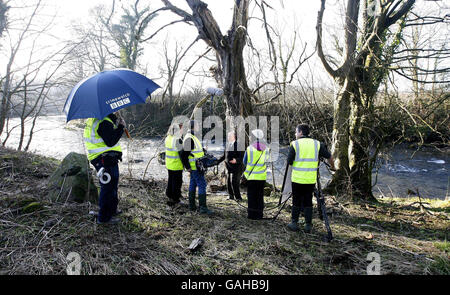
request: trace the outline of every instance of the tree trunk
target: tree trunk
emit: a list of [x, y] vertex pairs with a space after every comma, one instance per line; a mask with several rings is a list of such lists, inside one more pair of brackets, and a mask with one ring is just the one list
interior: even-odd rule
[[10, 79], [9, 74], [7, 74], [3, 86], [3, 92], [2, 99], [0, 105], [0, 135], [2, 135], [3, 130], [4, 130], [6, 118], [7, 118], [10, 107], [10, 96], [9, 87]]
[[328, 191], [341, 195], [347, 193], [348, 191], [350, 180], [349, 155], [348, 151], [349, 143], [349, 123], [348, 119], [350, 115], [350, 98], [352, 94], [354, 86], [354, 83], [348, 79], [343, 80], [341, 79], [336, 79], [335, 84], [338, 89], [336, 89], [334, 100], [334, 118], [332, 144], [332, 153], [337, 171], [333, 176], [332, 181], [327, 188]]
[[356, 199], [374, 199], [372, 192], [372, 159], [370, 154], [371, 138], [371, 115], [374, 110], [368, 109], [367, 105], [372, 106], [373, 98], [376, 92], [359, 86], [364, 82], [356, 78], [355, 75], [350, 75], [343, 81], [337, 78], [335, 82], [338, 88], [335, 94], [334, 103], [334, 114], [333, 141], [332, 152], [337, 170], [333, 177], [331, 182], [327, 188], [328, 191], [341, 196], [346, 196]]
[[253, 114], [253, 112], [250, 95], [251, 91], [248, 86], [242, 54], [238, 54], [234, 52], [226, 52], [221, 59], [222, 71], [222, 85], [226, 98], [225, 102], [227, 107], [226, 116], [228, 121], [229, 119], [232, 128], [236, 128], [234, 117], [241, 116], [245, 118]]
[[[343, 63], [336, 69], [331, 66], [323, 52], [322, 41], [322, 24], [326, 0], [321, 0], [321, 7], [319, 11], [317, 23], [317, 49], [319, 57], [326, 70], [335, 80], [335, 85], [339, 88], [335, 95], [334, 110], [333, 155], [336, 161], [337, 171], [333, 177], [330, 188], [339, 194], [350, 193], [354, 199], [374, 199], [371, 191], [372, 185], [372, 168], [377, 155], [371, 155], [371, 151], [374, 141], [377, 146], [375, 152], [382, 143], [376, 135], [373, 129], [374, 109], [374, 99], [380, 83], [385, 77], [387, 72], [386, 68], [392, 61], [392, 54], [398, 46], [404, 24], [401, 24], [397, 34], [389, 43], [387, 36], [389, 27], [396, 23], [408, 13], [414, 4], [416, 0], [398, 1], [391, 0], [384, 1], [380, 11], [375, 16], [368, 10], [376, 1], [362, 1], [362, 17], [359, 8], [360, 1], [347, 0], [347, 5], [345, 25], [345, 51]], [[358, 22], [361, 17], [363, 22], [362, 30], [358, 29]]]
[[25, 118], [21, 118], [20, 121], [20, 128], [19, 143], [17, 149], [18, 151], [22, 150], [23, 142], [24, 142], [25, 130]]
[[356, 199], [375, 200], [372, 193], [372, 170], [370, 150], [371, 132], [370, 126], [372, 126], [370, 118], [372, 114], [364, 105], [359, 93], [354, 93], [353, 98], [351, 101], [351, 112], [349, 120], [349, 164], [351, 179], [351, 187], [352, 197]]

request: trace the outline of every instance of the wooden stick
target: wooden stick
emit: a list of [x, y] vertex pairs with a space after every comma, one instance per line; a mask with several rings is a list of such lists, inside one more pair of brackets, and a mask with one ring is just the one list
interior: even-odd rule
[[131, 139], [132, 139], [127, 128], [124, 128], [125, 133], [128, 138]]

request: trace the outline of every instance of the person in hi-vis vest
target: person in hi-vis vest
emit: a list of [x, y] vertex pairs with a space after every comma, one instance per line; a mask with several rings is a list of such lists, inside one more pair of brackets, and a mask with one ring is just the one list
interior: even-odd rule
[[190, 181], [188, 197], [190, 210], [194, 211], [197, 209], [196, 202], [196, 192], [198, 187], [199, 212], [202, 214], [206, 214], [210, 215], [214, 213], [207, 208], [206, 195], [206, 189], [207, 185], [204, 173], [197, 170], [196, 164], [196, 160], [203, 157], [205, 155], [205, 151], [200, 140], [195, 135], [199, 130], [199, 125], [197, 121], [192, 120], [188, 123], [190, 124], [190, 129], [184, 137], [183, 142], [183, 151], [181, 157], [183, 165], [190, 174]]
[[115, 224], [120, 221], [115, 216], [121, 212], [117, 210], [118, 204], [118, 192], [119, 172], [118, 161], [122, 159], [122, 151], [121, 147], [118, 143], [124, 132], [126, 125], [123, 119], [117, 119], [116, 115], [111, 114], [101, 120], [94, 118], [87, 119], [84, 134], [85, 145], [88, 152], [88, 158], [98, 173], [101, 169], [104, 175], [99, 179], [100, 183], [99, 212], [93, 214], [97, 216], [97, 222], [100, 224]]
[[181, 203], [181, 199], [182, 197], [181, 192], [183, 173], [183, 165], [181, 159], [181, 155], [183, 150], [182, 131], [183, 124], [172, 124], [168, 132], [167, 136], [165, 140], [165, 164], [168, 171], [168, 180], [166, 192], [166, 195], [169, 199], [167, 203], [171, 207]]
[[312, 199], [315, 186], [317, 179], [317, 170], [319, 166], [319, 162], [320, 158], [326, 158], [334, 171], [334, 161], [325, 144], [309, 137], [310, 129], [307, 124], [301, 124], [296, 127], [296, 140], [291, 143], [289, 150], [287, 161], [287, 165], [292, 165], [292, 191], [293, 201], [291, 223], [287, 226], [291, 231], [299, 231], [298, 223], [300, 213], [303, 211], [305, 219], [305, 232], [311, 232], [312, 224]]
[[269, 159], [269, 153], [268, 148], [265, 143], [262, 142], [264, 137], [264, 131], [257, 129], [251, 132], [256, 139], [246, 150], [244, 156], [243, 163], [245, 166], [244, 176], [247, 180], [248, 218], [256, 220], [263, 218], [264, 202], [264, 188], [267, 176], [267, 168], [266, 164]]

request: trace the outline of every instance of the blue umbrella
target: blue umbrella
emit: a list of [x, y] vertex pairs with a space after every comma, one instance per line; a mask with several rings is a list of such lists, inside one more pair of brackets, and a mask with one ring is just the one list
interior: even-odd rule
[[66, 101], [64, 108], [64, 112], [67, 117], [67, 123], [71, 120], [78, 119], [94, 118], [101, 119], [105, 118], [107, 115], [129, 106], [146, 102], [146, 99], [157, 89], [161, 87], [144, 76], [128, 69], [117, 69], [115, 70], [105, 71], [94, 75], [78, 83], [71, 91]]

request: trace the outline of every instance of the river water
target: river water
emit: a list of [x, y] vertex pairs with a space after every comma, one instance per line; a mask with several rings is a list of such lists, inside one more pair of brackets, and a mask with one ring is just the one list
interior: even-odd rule
[[[449, 183], [450, 157], [449, 152], [441, 152], [437, 150], [418, 151], [405, 148], [397, 147], [388, 154], [380, 158], [378, 174], [374, 173], [373, 178], [375, 183], [373, 191], [376, 197], [406, 197], [408, 190], [419, 191], [421, 197], [444, 199], [449, 196]], [[30, 148], [30, 152], [46, 156], [50, 156], [62, 160], [69, 152], [85, 153], [83, 138], [83, 130], [72, 124], [65, 124], [65, 116], [49, 116], [38, 118], [34, 136]], [[162, 139], [136, 139], [130, 140], [123, 137], [121, 144], [124, 152], [123, 161], [120, 165], [121, 174], [130, 175], [140, 178], [144, 177], [145, 172], [145, 178], [164, 179], [168, 176], [164, 167], [158, 163], [156, 156], [158, 152], [164, 150], [164, 143]], [[281, 186], [286, 163], [287, 148], [281, 148], [278, 159], [272, 164], [275, 171], [275, 185]], [[18, 130], [14, 130], [7, 143], [6, 147], [17, 148], [19, 139]], [[209, 144], [207, 150], [216, 155], [223, 155], [223, 147]], [[325, 167], [321, 167], [322, 182], [324, 186], [332, 177]], [[272, 183], [272, 165], [268, 166], [268, 181]], [[19, 122], [15, 119], [11, 119], [10, 127]], [[185, 183], [189, 180], [185, 172]]]

